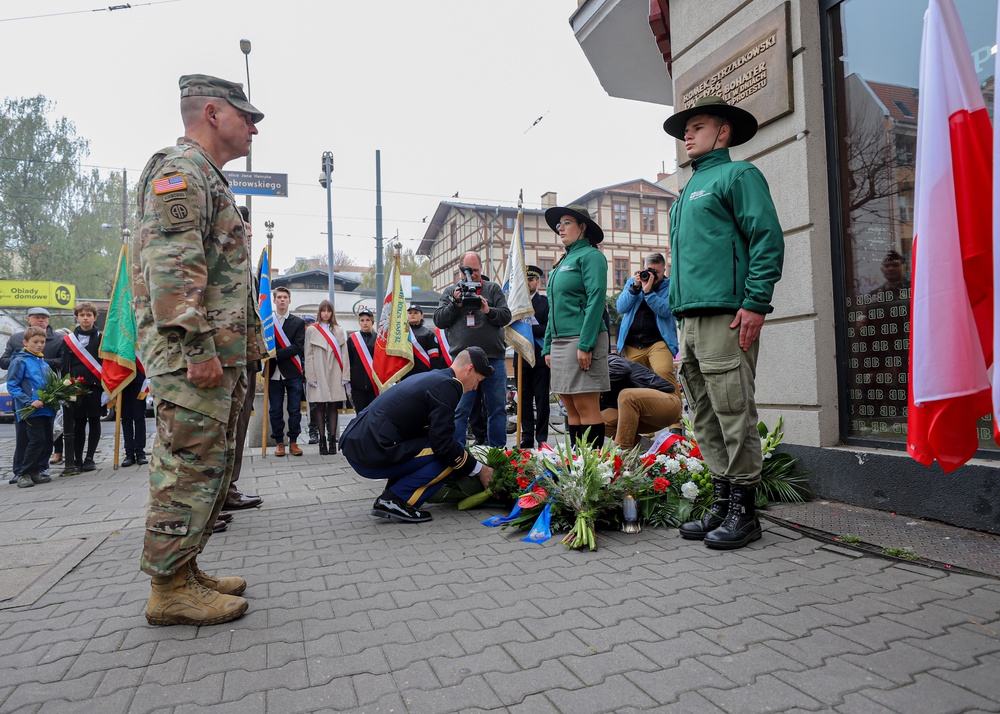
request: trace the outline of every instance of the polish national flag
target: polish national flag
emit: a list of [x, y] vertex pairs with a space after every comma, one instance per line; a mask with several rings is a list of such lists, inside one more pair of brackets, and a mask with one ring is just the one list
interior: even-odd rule
[[993, 354], [992, 233], [992, 127], [973, 66], [969, 46], [953, 0], [931, 0], [925, 16], [920, 69], [915, 193], [915, 223], [909, 371], [908, 453], [923, 465], [936, 461], [947, 474], [972, 458], [978, 447], [976, 420], [992, 411], [988, 370]]

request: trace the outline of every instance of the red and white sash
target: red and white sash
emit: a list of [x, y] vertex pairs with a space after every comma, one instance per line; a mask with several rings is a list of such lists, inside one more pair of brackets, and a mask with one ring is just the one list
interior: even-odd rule
[[136, 374], [135, 378], [143, 377], [143, 379], [137, 399], [144, 400], [149, 390], [151, 381], [147, 376], [139, 354], [136, 350], [135, 360], [136, 368]]
[[435, 327], [434, 331], [441, 349], [441, 355], [448, 367], [452, 367], [452, 358], [450, 354], [450, 345], [448, 342], [445, 331], [440, 328]]
[[[281, 324], [275, 318], [274, 323], [276, 340], [281, 348], [290, 347], [290, 342], [284, 332]], [[303, 366], [300, 359], [296, 354], [291, 358], [293, 363], [300, 373], [304, 374]]]
[[416, 338], [412, 330], [409, 333], [409, 339], [412, 345], [414, 357], [418, 359], [426, 366], [428, 370], [431, 368], [430, 356]]
[[319, 330], [320, 333], [331, 348], [342, 372], [343, 372], [343, 361], [339, 345], [335, 337], [330, 329], [327, 325], [319, 323], [314, 323], [314, 327]]
[[374, 378], [373, 367], [373, 357], [360, 333], [356, 332], [351, 334], [349, 339], [353, 341], [357, 352], [361, 358], [366, 373], [370, 381], [374, 388], [376, 395], [380, 393], [376, 382]]
[[102, 364], [92, 355], [91, 355], [81, 343], [75, 334], [64, 335], [64, 341], [70, 348], [77, 357], [90, 371], [100, 382], [102, 376]]

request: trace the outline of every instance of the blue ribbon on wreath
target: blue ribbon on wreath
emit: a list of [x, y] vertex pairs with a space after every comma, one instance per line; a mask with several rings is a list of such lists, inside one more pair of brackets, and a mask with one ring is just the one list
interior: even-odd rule
[[552, 501], [546, 503], [531, 529], [526, 537], [522, 539], [522, 542], [537, 543], [543, 543], [552, 537], [550, 526]]
[[[507, 516], [492, 516], [481, 523], [488, 527], [496, 527], [508, 524], [514, 520], [520, 515], [521, 508], [515, 501], [515, 505]], [[528, 486], [526, 490], [522, 492], [522, 496], [530, 492], [533, 487], [541, 480], [542, 476], [539, 476]]]

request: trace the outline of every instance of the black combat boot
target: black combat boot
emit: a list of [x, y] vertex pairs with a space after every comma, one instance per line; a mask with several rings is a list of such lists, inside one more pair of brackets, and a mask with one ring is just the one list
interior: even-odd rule
[[762, 537], [762, 530], [755, 512], [755, 500], [756, 486], [742, 486], [733, 484], [730, 489], [729, 510], [721, 525], [716, 529], [705, 535], [704, 542], [708, 548], [725, 550], [738, 549]]
[[719, 527], [728, 512], [729, 506], [730, 482], [717, 478], [713, 478], [714, 500], [701, 520], [686, 522], [679, 527], [679, 532], [682, 538], [690, 540], [704, 540], [706, 534]]

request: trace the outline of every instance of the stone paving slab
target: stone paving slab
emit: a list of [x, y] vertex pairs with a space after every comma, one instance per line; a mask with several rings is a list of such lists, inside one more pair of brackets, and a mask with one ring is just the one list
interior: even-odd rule
[[1000, 578], [1000, 535], [968, 530], [941, 523], [825, 500], [820, 500], [799, 504], [786, 503], [769, 505], [766, 517], [774, 517], [784, 523], [803, 526], [840, 539], [853, 536], [877, 548], [909, 548], [918, 556], [950, 568], [960, 568]]
[[0, 712], [72, 711], [133, 712], [231, 711], [560, 712], [681, 711], [887, 711], [891, 712], [1000, 711], [1000, 582], [830, 552], [818, 541], [768, 525], [763, 540], [737, 552], [716, 552], [666, 531], [648, 530], [637, 536], [602, 532], [597, 553], [568, 552], [555, 540], [539, 547], [478, 523], [486, 514], [435, 506], [433, 523], [406, 526], [372, 518], [368, 499], [270, 508], [240, 514], [230, 531], [214, 537], [200, 564], [208, 570], [247, 576], [251, 609], [243, 619], [216, 627], [148, 627], [142, 615], [149, 582], [135, 567], [143, 530], [131, 527], [108, 539], [29, 607], [0, 611]]

